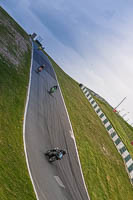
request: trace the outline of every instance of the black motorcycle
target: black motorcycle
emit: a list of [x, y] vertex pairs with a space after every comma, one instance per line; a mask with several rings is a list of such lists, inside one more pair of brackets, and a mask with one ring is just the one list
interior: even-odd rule
[[54, 150], [48, 150], [45, 154], [45, 156], [47, 156], [49, 162], [53, 162], [57, 160], [61, 160], [63, 157], [63, 153], [59, 151], [58, 153], [57, 149], [52, 149]]

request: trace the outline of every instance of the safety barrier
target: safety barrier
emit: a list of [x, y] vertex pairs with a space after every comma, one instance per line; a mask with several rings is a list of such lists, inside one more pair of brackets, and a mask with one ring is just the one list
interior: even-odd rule
[[84, 85], [80, 85], [81, 88], [86, 97], [95, 111], [98, 116], [101, 120], [105, 128], [110, 136], [110, 137], [113, 141], [113, 142], [116, 147], [118, 151], [122, 157], [123, 158], [127, 173], [128, 173], [131, 183], [132, 185], [133, 183], [133, 160], [130, 155], [126, 147], [121, 140], [117, 133], [108, 119], [101, 109], [97, 102], [94, 100], [88, 88], [87, 89]]

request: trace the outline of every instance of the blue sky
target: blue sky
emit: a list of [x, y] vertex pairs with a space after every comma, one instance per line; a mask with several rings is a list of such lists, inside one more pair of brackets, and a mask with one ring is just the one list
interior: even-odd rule
[[130, 114], [124, 118], [126, 119], [130, 118], [129, 123], [133, 123], [133, 108], [132, 104], [133, 100], [133, 55], [133, 0], [99, 0], [77, 0], [66, 0], [48, 0], [50, 1], [43, 0], [39, 0], [36, 2], [29, 0], [23, 0], [19, 1], [15, 0], [0, 0], [0, 4], [7, 10], [9, 14], [15, 18], [28, 33], [36, 32], [43, 37], [43, 42], [47, 51], [62, 68], [66, 72], [76, 80], [84, 84], [105, 98], [112, 106], [116, 106], [125, 96], [128, 96], [126, 100], [120, 108], [120, 109], [124, 108], [123, 114], [129, 110]]

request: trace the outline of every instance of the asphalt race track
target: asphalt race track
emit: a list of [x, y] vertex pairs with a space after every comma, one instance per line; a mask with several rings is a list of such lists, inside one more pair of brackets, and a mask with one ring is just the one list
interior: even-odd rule
[[[25, 131], [25, 136], [27, 155], [30, 169], [39, 200], [88, 200], [87, 193], [84, 186], [76, 152], [73, 138], [71, 136], [71, 130], [66, 111], [63, 102], [59, 89], [52, 95], [49, 95], [48, 91], [53, 85], [57, 85], [56, 77], [52, 67], [48, 59], [42, 52], [38, 50], [34, 43], [33, 60], [32, 76], [31, 83], [31, 87], [27, 112]], [[58, 147], [67, 150], [67, 153], [61, 161], [56, 161], [52, 164], [48, 162], [44, 154], [48, 149], [55, 148], [53, 147]], [[45, 69], [39, 74], [36, 73], [35, 70], [38, 66], [45, 63], [46, 65]]]

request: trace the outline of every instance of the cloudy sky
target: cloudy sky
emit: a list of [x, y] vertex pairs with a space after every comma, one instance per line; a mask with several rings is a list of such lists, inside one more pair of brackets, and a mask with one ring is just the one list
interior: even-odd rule
[[114, 107], [126, 96], [128, 97], [123, 104], [118, 110], [122, 110], [121, 115], [130, 112], [125, 118], [130, 124], [133, 123], [133, 70], [133, 1], [131, 0], [88, 0], [66, 0], [40, 0], [36, 1], [28, 0], [9, 0], [11, 1], [4, 0], [0, 0], [0, 4], [14, 19], [29, 33], [35, 32], [41, 36], [47, 51], [61, 67], [63, 70], [76, 80], [82, 83], [102, 96]]

